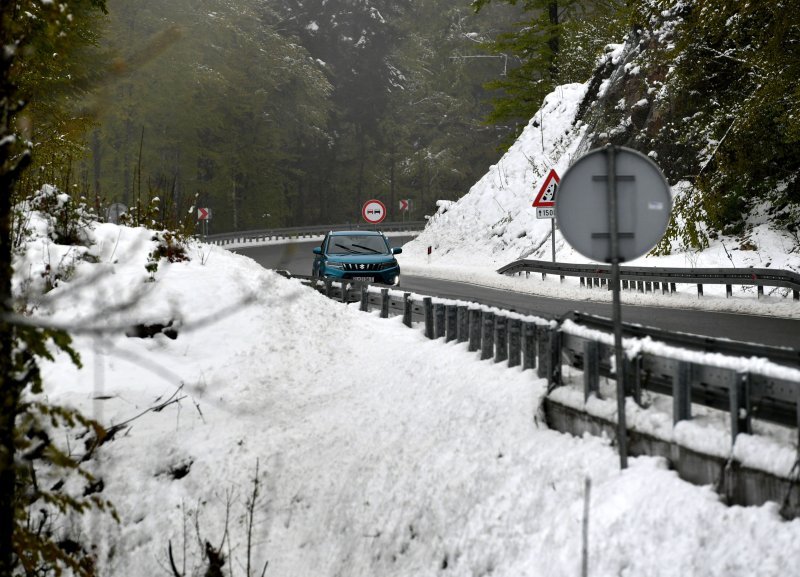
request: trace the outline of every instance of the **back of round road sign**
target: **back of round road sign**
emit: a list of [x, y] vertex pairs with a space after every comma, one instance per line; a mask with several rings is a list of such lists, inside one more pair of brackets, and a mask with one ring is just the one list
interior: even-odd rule
[[661, 240], [669, 222], [672, 205], [672, 198], [669, 186], [660, 169], [651, 159], [634, 150], [622, 147], [607, 147], [591, 151], [577, 160], [561, 178], [555, 205], [557, 219], [563, 236], [576, 251], [586, 257], [599, 262], [612, 262], [609, 214], [608, 176], [611, 171], [615, 173], [619, 262], [629, 261], [646, 254]]

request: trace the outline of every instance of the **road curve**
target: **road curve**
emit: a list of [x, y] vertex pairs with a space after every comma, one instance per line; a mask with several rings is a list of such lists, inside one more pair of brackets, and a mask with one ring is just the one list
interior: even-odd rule
[[[720, 312], [623, 305], [623, 319], [628, 323], [637, 323], [672, 331], [680, 331], [698, 335], [800, 349], [800, 320], [785, 319]], [[400, 288], [415, 293], [456, 299], [475, 300], [488, 304], [525, 313], [547, 316], [558, 316], [573, 310], [602, 316], [611, 317], [611, 304], [606, 303], [566, 300], [527, 294], [451, 281], [402, 275]], [[302, 241], [290, 244], [277, 244], [239, 249], [234, 251], [248, 256], [266, 268], [287, 270], [295, 274], [310, 275], [313, 258], [312, 248], [319, 242]], [[392, 246], [400, 246], [414, 237], [389, 237]]]

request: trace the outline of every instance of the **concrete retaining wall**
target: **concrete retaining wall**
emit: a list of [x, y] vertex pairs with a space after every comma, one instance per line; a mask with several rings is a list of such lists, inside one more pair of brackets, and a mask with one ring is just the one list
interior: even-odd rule
[[[638, 455], [660, 456], [665, 458], [682, 479], [697, 485], [712, 485], [728, 505], [760, 506], [769, 501], [777, 503], [781, 508], [781, 514], [786, 518], [800, 517], [800, 487], [798, 481], [776, 476], [772, 474], [746, 467], [737, 461], [703, 454], [671, 442], [665, 441], [637, 431], [628, 430], [628, 453], [633, 456]], [[587, 433], [598, 436], [616, 437], [617, 424], [545, 398], [544, 409], [547, 424], [552, 429], [577, 436]]]

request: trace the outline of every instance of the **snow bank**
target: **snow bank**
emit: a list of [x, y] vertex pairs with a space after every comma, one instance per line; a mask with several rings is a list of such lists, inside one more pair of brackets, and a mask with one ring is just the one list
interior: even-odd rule
[[[97, 326], [175, 320], [180, 335], [174, 341], [160, 334], [151, 339], [127, 338], [117, 330], [75, 337], [86, 368], [78, 371], [63, 356], [43, 367], [48, 398], [77, 406], [109, 425], [128, 423], [100, 452], [94, 471], [105, 479], [103, 494], [116, 503], [121, 523], [96, 514], [78, 529], [98, 543], [100, 573], [146, 577], [170, 572], [167, 551], [171, 543], [178, 567], [197, 575], [200, 543], [220, 544], [227, 529], [230, 540], [224, 552], [235, 573], [243, 574], [246, 557], [246, 504], [258, 462], [260, 491], [254, 506], [252, 562], [259, 569], [268, 561], [267, 575], [416, 575], [574, 576], [580, 571], [584, 479], [593, 480], [589, 530], [589, 567], [592, 575], [786, 575], [800, 552], [800, 521], [782, 522], [776, 504], [756, 508], [724, 507], [712, 489], [685, 484], [658, 459], [633, 458], [629, 469], [620, 473], [615, 449], [605, 439], [569, 437], [543, 428], [537, 410], [546, 385], [532, 373], [479, 361], [461, 344], [428, 341], [396, 319], [386, 320], [331, 301], [242, 257], [207, 245], [192, 245], [189, 262], [161, 263], [152, 283], [144, 267], [152, 242], [149, 232], [102, 224], [93, 229], [95, 264], [82, 263], [43, 300], [37, 312], [60, 322]], [[178, 400], [158, 412], [144, 412], [174, 395]]]
[[[587, 89], [588, 84], [569, 84], [558, 88], [545, 98], [541, 109], [530, 121], [519, 138], [501, 159], [459, 200], [441, 207], [417, 239], [405, 245], [400, 261], [406, 270], [431, 264], [441, 267], [468, 267], [490, 272], [518, 259], [552, 260], [551, 219], [537, 219], [532, 203], [552, 167], [562, 176], [575, 158], [584, 152], [582, 146], [588, 127], [576, 119], [578, 107]], [[633, 266], [770, 268], [800, 271], [800, 251], [794, 238], [769, 226], [766, 210], [752, 216], [749, 222], [750, 231], [742, 238], [720, 236], [711, 240], [708, 249], [698, 251], [675, 245], [670, 256], [645, 256], [625, 264]], [[556, 260], [560, 262], [590, 262], [586, 258], [576, 253], [557, 230], [555, 242]], [[686, 191], [687, 183], [678, 183], [673, 189], [673, 195]], [[755, 291], [752, 287], [735, 287], [737, 292], [747, 294]], [[785, 289], [774, 289], [772, 293], [785, 295]], [[429, 245], [433, 249], [429, 264], [427, 253]], [[446, 273], [439, 273], [444, 278], [452, 278]]]

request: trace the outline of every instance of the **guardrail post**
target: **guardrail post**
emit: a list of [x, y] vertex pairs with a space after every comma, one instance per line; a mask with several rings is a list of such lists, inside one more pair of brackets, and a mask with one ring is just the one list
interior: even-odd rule
[[550, 329], [546, 326], [540, 326], [536, 325], [536, 332], [537, 358], [537, 376], [540, 378], [544, 378], [548, 376], [548, 370], [549, 362], [548, 358], [549, 354]]
[[561, 371], [562, 343], [562, 336], [561, 331], [557, 328], [549, 329], [549, 336], [548, 383], [548, 392], [553, 389], [562, 385]]
[[796, 289], [793, 289], [793, 300], [798, 301], [800, 301], [800, 290]]
[[597, 341], [589, 340], [585, 340], [583, 348], [583, 371], [584, 393], [585, 403], [593, 392], [599, 398], [599, 345]]
[[457, 308], [457, 342], [461, 343], [467, 341], [469, 336], [469, 312], [466, 306], [458, 305]]
[[325, 291], [324, 293], [327, 298], [331, 298], [332, 296], [332, 283], [331, 279], [326, 278], [324, 282], [325, 284]]
[[482, 316], [481, 354], [480, 359], [482, 360], [491, 359], [493, 355], [494, 344], [493, 340], [494, 336], [494, 313], [487, 311], [483, 311]]
[[662, 295], [667, 295], [669, 292], [668, 283], [666, 282], [662, 282], [661, 285], [662, 291]]
[[671, 294], [675, 294], [676, 292], [676, 283], [670, 283], [670, 292]]
[[508, 366], [511, 367], [519, 366], [521, 363], [521, 334], [522, 322], [518, 319], [509, 319], [508, 323], [509, 347]]
[[381, 309], [380, 318], [388, 318], [389, 314], [389, 289], [383, 288], [381, 291]]
[[673, 376], [673, 423], [676, 424], [681, 421], [691, 419], [691, 377], [692, 367], [690, 363], [686, 362], [678, 362], [678, 366], [676, 372]]
[[508, 359], [508, 341], [507, 336], [508, 320], [505, 316], [499, 315], [495, 315], [495, 322], [494, 331], [495, 349], [494, 362], [497, 363], [504, 361]]
[[350, 283], [347, 282], [343, 280], [340, 284], [341, 290], [341, 297], [340, 299], [342, 303], [347, 303], [348, 301], [348, 290]]
[[703, 296], [703, 285], [701, 284], [697, 284], [697, 290], [698, 298]]
[[469, 316], [469, 337], [468, 352], [475, 352], [480, 349], [481, 339], [481, 311], [478, 309], [468, 309]]
[[425, 336], [430, 339], [434, 339], [434, 329], [433, 310], [433, 306], [431, 297], [424, 297], [423, 300], [424, 317], [425, 331]]
[[440, 338], [444, 337], [446, 332], [445, 319], [445, 305], [441, 303], [434, 304], [435, 333], [435, 338]]
[[412, 306], [411, 293], [405, 292], [403, 296], [404, 304], [403, 320], [403, 324], [408, 327], [412, 327]]
[[641, 354], [637, 354], [634, 358], [630, 359], [624, 354], [624, 360], [626, 375], [626, 389], [625, 394], [632, 397], [637, 404], [641, 406], [641, 388], [642, 366], [642, 358]]
[[732, 285], [730, 284], [726, 284], [726, 298], [730, 298], [732, 295]]
[[[795, 425], [798, 430], [798, 440], [797, 438], [798, 446], [798, 459], [800, 459], [800, 391], [798, 391], [796, 397], [796, 421]], [[749, 393], [748, 396], [749, 399]]]
[[536, 368], [536, 326], [534, 322], [527, 321], [522, 324], [522, 337], [523, 359], [523, 370], [532, 369]]
[[367, 283], [360, 286], [360, 304], [359, 309], [363, 312], [369, 312], [369, 292]]
[[457, 337], [457, 311], [455, 305], [445, 305], [446, 327], [446, 342], [454, 341]]
[[580, 277], [580, 287], [582, 288], [586, 288], [586, 281], [585, 277]]
[[758, 285], [757, 288], [757, 298], [760, 299], [764, 296], [764, 289], [763, 285]]
[[621, 289], [624, 290], [628, 290], [629, 288], [629, 281], [625, 280], [622, 280], [621, 283]]
[[751, 413], [749, 401], [750, 377], [749, 373], [741, 372], [732, 372], [729, 389], [731, 432], [732, 444], [734, 444], [739, 433], [751, 434], [751, 422], [750, 413]]

